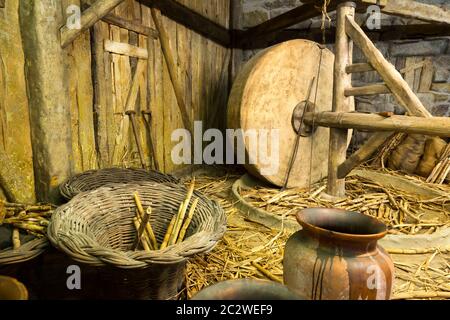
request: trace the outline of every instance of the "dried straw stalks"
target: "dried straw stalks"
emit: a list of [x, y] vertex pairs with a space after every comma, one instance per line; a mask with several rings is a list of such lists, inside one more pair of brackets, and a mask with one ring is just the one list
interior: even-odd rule
[[[282, 282], [283, 269], [282, 262], [285, 244], [290, 234], [284, 231], [274, 231], [255, 223], [245, 220], [241, 214], [235, 208], [229, 194], [233, 182], [240, 177], [240, 174], [228, 174], [221, 177], [200, 176], [196, 178], [197, 190], [201, 191], [209, 197], [218, 200], [228, 215], [227, 231], [222, 241], [209, 253], [198, 257], [188, 262], [187, 266], [185, 295], [190, 298], [203, 288], [221, 281], [240, 278], [258, 278]], [[394, 299], [409, 299], [448, 298], [450, 291], [450, 269], [448, 254], [442, 247], [441, 250], [427, 250], [423, 252], [394, 252], [402, 254], [393, 254], [396, 270], [396, 280], [394, 286]], [[289, 190], [280, 197], [278, 191], [271, 193], [264, 194], [269, 197], [264, 203], [270, 202], [269, 207], [285, 202], [285, 206], [279, 205], [285, 214], [292, 215], [295, 211], [295, 207], [286, 205], [290, 200], [294, 204], [300, 200], [301, 207], [307, 204], [303, 199], [316, 198], [323, 186], [316, 186], [311, 193], [294, 196]], [[366, 181], [359, 184], [349, 191], [358, 196], [356, 201], [349, 200], [348, 206], [353, 206], [357, 209], [364, 207], [360, 188], [370, 187], [370, 183]], [[399, 207], [405, 206], [399, 202], [405, 198], [409, 201], [407, 207], [409, 211], [411, 199], [405, 195], [399, 195], [391, 190], [387, 190]], [[388, 196], [385, 192], [385, 196], [379, 195], [373, 195], [367, 199], [372, 202], [379, 197], [383, 199], [383, 205], [391, 207]], [[417, 264], [411, 258], [419, 259], [423, 258], [426, 262]], [[433, 202], [422, 202], [422, 206], [429, 205]], [[385, 216], [394, 217], [393, 213]], [[398, 210], [392, 208], [394, 212]]]
[[54, 208], [52, 205], [46, 204], [29, 205], [5, 202], [0, 200], [0, 225], [9, 225], [13, 227], [12, 241], [14, 250], [21, 246], [19, 234], [20, 230], [40, 238], [45, 236], [47, 227]]

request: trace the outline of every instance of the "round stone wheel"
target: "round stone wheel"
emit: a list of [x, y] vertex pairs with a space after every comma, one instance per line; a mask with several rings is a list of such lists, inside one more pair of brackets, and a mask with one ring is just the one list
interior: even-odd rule
[[[321, 53], [321, 49], [317, 43], [306, 40], [291, 40], [263, 50], [248, 61], [238, 75], [233, 85], [228, 104], [228, 128], [243, 130], [244, 135], [236, 135], [240, 141], [234, 141], [237, 147], [241, 142], [244, 147], [246, 156], [245, 167], [252, 175], [277, 186], [283, 186], [285, 181], [297, 134], [292, 123], [292, 116], [294, 109], [301, 114], [304, 107], [312, 79], [317, 77]], [[290, 174], [288, 187], [308, 187], [310, 183], [314, 183], [327, 176], [329, 140], [329, 128], [317, 127], [313, 132], [300, 138], [298, 152]], [[313, 84], [309, 100], [310, 111], [332, 111], [334, 54], [327, 48], [323, 49], [318, 88], [316, 78]], [[255, 155], [255, 139], [251, 139], [249, 132], [256, 132], [258, 147]], [[267, 130], [273, 134], [267, 141], [267, 145], [261, 140], [263, 136], [270, 137]], [[278, 131], [278, 140], [274, 138]], [[315, 107], [311, 108], [315, 100]]]

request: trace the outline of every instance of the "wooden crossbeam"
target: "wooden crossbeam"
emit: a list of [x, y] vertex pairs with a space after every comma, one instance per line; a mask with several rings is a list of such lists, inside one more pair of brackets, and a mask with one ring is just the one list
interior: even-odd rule
[[121, 3], [125, 0], [98, 0], [82, 13], [80, 19], [81, 28], [69, 28], [66, 23], [60, 30], [61, 38], [61, 45], [64, 49], [68, 45], [80, 35], [84, 31], [92, 26]]
[[381, 10], [384, 13], [410, 18], [421, 20], [427, 22], [442, 24], [443, 23], [450, 24], [450, 10], [445, 10], [435, 5], [420, 3], [416, 1], [406, 0], [389, 0], [386, 4]]
[[370, 64], [366, 63], [356, 63], [354, 64], [353, 64], [346, 66], [346, 72], [349, 73], [356, 73], [363, 72], [374, 71], [374, 69]]
[[149, 7], [158, 9], [163, 15], [180, 24], [213, 41], [225, 47], [231, 47], [231, 38], [230, 31], [226, 28], [183, 5], [173, 0], [137, 0], [141, 3]]
[[386, 85], [381, 83], [377, 84], [373, 84], [365, 86], [357, 87], [346, 88], [344, 92], [345, 96], [361, 96], [374, 95], [381, 94], [390, 93], [390, 91]]
[[[238, 43], [240, 44], [244, 44], [262, 35], [266, 35], [291, 26], [315, 17], [321, 14], [317, 8], [315, 3], [306, 3], [275, 17], [264, 22], [256, 26], [250, 28], [241, 34]], [[332, 0], [328, 7], [328, 10], [331, 11], [335, 10], [337, 1]]]

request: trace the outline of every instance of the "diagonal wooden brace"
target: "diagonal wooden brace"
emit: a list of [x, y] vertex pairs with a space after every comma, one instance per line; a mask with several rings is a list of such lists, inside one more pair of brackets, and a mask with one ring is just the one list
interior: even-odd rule
[[[407, 83], [393, 65], [389, 63], [356, 23], [353, 18], [347, 16], [346, 21], [346, 33], [362, 51], [370, 64], [380, 75], [400, 105], [404, 107], [410, 115], [422, 117], [431, 117], [431, 115], [411, 89]], [[374, 134], [363, 146], [338, 167], [338, 178], [343, 179], [355, 167], [366, 160], [391, 136], [393, 132], [380, 132]]]

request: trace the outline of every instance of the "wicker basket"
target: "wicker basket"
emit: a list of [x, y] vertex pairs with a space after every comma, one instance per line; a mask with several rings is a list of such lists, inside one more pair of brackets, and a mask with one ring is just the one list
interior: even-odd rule
[[151, 203], [153, 215], [149, 219], [158, 242], [161, 243], [172, 218], [185, 198], [187, 191], [184, 186], [170, 183], [161, 184], [145, 182], [138, 184], [113, 184], [77, 195], [71, 201], [54, 212], [48, 229], [48, 236], [52, 244], [77, 261], [92, 266], [103, 266], [102, 276], [104, 280], [103, 286], [111, 286], [116, 292], [123, 291], [123, 294], [112, 298], [166, 299], [174, 298], [177, 294], [184, 277], [186, 260], [193, 255], [210, 251], [226, 231], [226, 220], [224, 211], [215, 201], [211, 201], [196, 190], [193, 197], [199, 198], [192, 221], [187, 231], [185, 240], [181, 243], [169, 246], [163, 250], [149, 251], [131, 251], [130, 248], [136, 235], [132, 220], [135, 215], [136, 206], [132, 194], [137, 191], [145, 208]]
[[17, 249], [8, 248], [0, 251], [0, 275], [13, 277], [24, 283], [28, 289], [31, 298], [35, 298], [39, 287], [39, 280], [37, 274], [38, 270], [37, 259], [48, 248], [49, 244], [48, 240], [45, 238], [35, 238], [23, 244]]
[[178, 179], [170, 175], [161, 173], [162, 172], [151, 170], [124, 168], [105, 168], [107, 169], [91, 170], [75, 175], [60, 185], [60, 192], [65, 198], [70, 199], [82, 192], [93, 190], [111, 183], [134, 183], [147, 182], [145, 181], [162, 183], [164, 182], [179, 183]]

